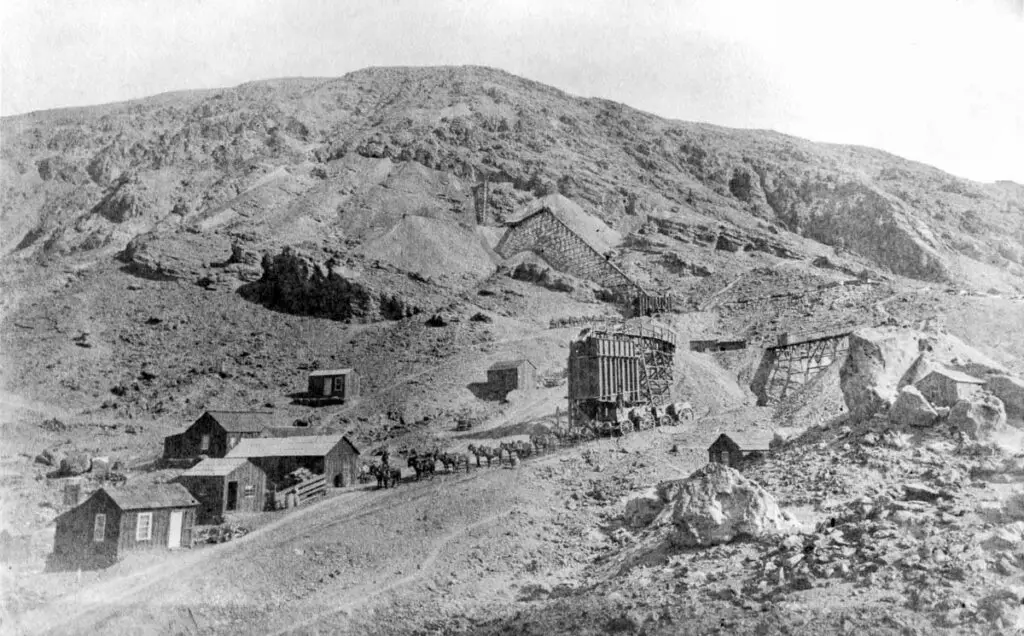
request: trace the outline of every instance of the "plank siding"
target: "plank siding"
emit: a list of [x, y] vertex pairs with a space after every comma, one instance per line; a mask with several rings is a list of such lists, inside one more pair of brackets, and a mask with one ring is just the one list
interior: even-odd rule
[[[59, 569], [72, 569], [78, 567], [106, 567], [118, 559], [119, 533], [122, 512], [108, 496], [99, 491], [80, 505], [57, 518], [52, 565]], [[106, 514], [106, 524], [103, 542], [96, 542], [92, 539], [96, 514]]]
[[[195, 510], [193, 506], [189, 508], [165, 508], [154, 510], [133, 510], [124, 512], [121, 517], [119, 525], [120, 533], [118, 544], [118, 556], [131, 552], [167, 550], [170, 515], [172, 511], [179, 511], [183, 512], [181, 547], [191, 547], [192, 529], [195, 523]], [[138, 513], [152, 513], [152, 531], [150, 540], [137, 541], [136, 536]]]
[[[196, 523], [204, 525], [218, 523], [228, 512], [260, 512], [264, 510], [266, 501], [267, 476], [262, 469], [249, 460], [226, 475], [210, 476], [195, 476], [183, 475], [177, 479], [201, 503], [196, 515]], [[232, 481], [238, 481], [237, 506], [234, 511], [227, 511], [228, 496], [228, 484]], [[253, 489], [253, 494], [246, 496], [246, 489], [250, 485]]]

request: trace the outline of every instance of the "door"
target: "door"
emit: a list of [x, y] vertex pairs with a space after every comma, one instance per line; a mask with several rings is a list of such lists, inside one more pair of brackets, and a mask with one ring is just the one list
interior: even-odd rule
[[168, 538], [168, 549], [175, 549], [181, 547], [181, 540], [183, 521], [183, 511], [179, 510], [174, 510], [170, 512]]
[[333, 384], [333, 377], [326, 377], [323, 379], [322, 390], [324, 396], [330, 396], [332, 392]]
[[226, 511], [233, 511], [237, 509], [238, 489], [238, 481], [229, 481], [228, 484], [227, 492]]

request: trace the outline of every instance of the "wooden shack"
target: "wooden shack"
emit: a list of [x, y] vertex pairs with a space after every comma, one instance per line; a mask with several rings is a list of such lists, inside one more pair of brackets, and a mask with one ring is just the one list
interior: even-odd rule
[[359, 374], [352, 368], [341, 369], [319, 370], [311, 372], [308, 378], [308, 395], [312, 397], [318, 396], [339, 398], [343, 400], [352, 399], [359, 396]]
[[157, 484], [148, 486], [105, 487], [96, 491], [80, 505], [57, 517], [52, 564], [61, 569], [81, 567], [106, 567], [131, 551], [170, 550], [192, 546], [192, 529], [199, 503], [182, 484]]
[[249, 459], [265, 472], [269, 481], [275, 485], [283, 483], [286, 475], [299, 468], [304, 468], [315, 474], [324, 475], [329, 486], [342, 487], [357, 484], [360, 468], [359, 451], [345, 436], [338, 434], [277, 438], [246, 439], [242, 441], [229, 453], [228, 457]]
[[194, 423], [181, 433], [165, 437], [163, 458], [168, 459], [181, 459], [197, 457], [201, 455], [217, 458], [224, 457], [240, 440], [264, 436], [267, 429], [274, 425], [275, 417], [274, 413], [254, 411], [206, 411]]
[[932, 371], [916, 382], [914, 385], [933, 406], [952, 407], [957, 401], [971, 397], [983, 388], [984, 380], [951, 369], [941, 368]]
[[177, 481], [186, 487], [199, 504], [197, 512], [197, 524], [213, 524], [222, 522], [225, 514], [233, 512], [258, 512], [265, 509], [266, 499], [266, 473], [247, 458], [239, 457], [207, 458], [179, 476]]
[[767, 433], [734, 433], [722, 434], [709, 446], [709, 463], [719, 463], [734, 467], [739, 466], [743, 461], [756, 458], [768, 454], [770, 443], [774, 436], [771, 432]]
[[487, 371], [488, 386], [492, 391], [500, 393], [507, 393], [514, 390], [529, 391], [534, 389], [536, 385], [536, 366], [526, 358], [517, 360], [505, 361], [494, 363]]

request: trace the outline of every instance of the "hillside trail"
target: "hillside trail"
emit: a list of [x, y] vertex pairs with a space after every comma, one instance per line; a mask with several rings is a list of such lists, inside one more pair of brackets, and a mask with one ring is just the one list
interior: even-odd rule
[[[437, 539], [429, 553], [417, 564], [414, 572], [399, 579], [379, 585], [369, 586], [345, 593], [346, 601], [331, 608], [311, 615], [303, 614], [309, 617], [298, 623], [291, 623], [288, 627], [268, 633], [274, 636], [299, 633], [302, 629], [307, 628], [330, 618], [342, 618], [350, 620], [354, 610], [382, 595], [402, 588], [424, 577], [428, 574], [442, 552], [452, 541], [476, 529], [492, 523], [510, 513], [506, 511], [492, 514], [469, 525], [458, 528]], [[338, 625], [332, 624], [332, 629], [337, 629]]]

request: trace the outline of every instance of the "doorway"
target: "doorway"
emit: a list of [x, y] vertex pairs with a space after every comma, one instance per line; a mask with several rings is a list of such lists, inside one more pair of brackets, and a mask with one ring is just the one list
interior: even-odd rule
[[183, 520], [183, 511], [179, 510], [172, 510], [169, 518], [168, 541], [168, 549], [175, 549], [181, 547], [181, 540]]
[[238, 481], [228, 481], [227, 498], [225, 510], [228, 511], [233, 511], [237, 509], [238, 491]]

